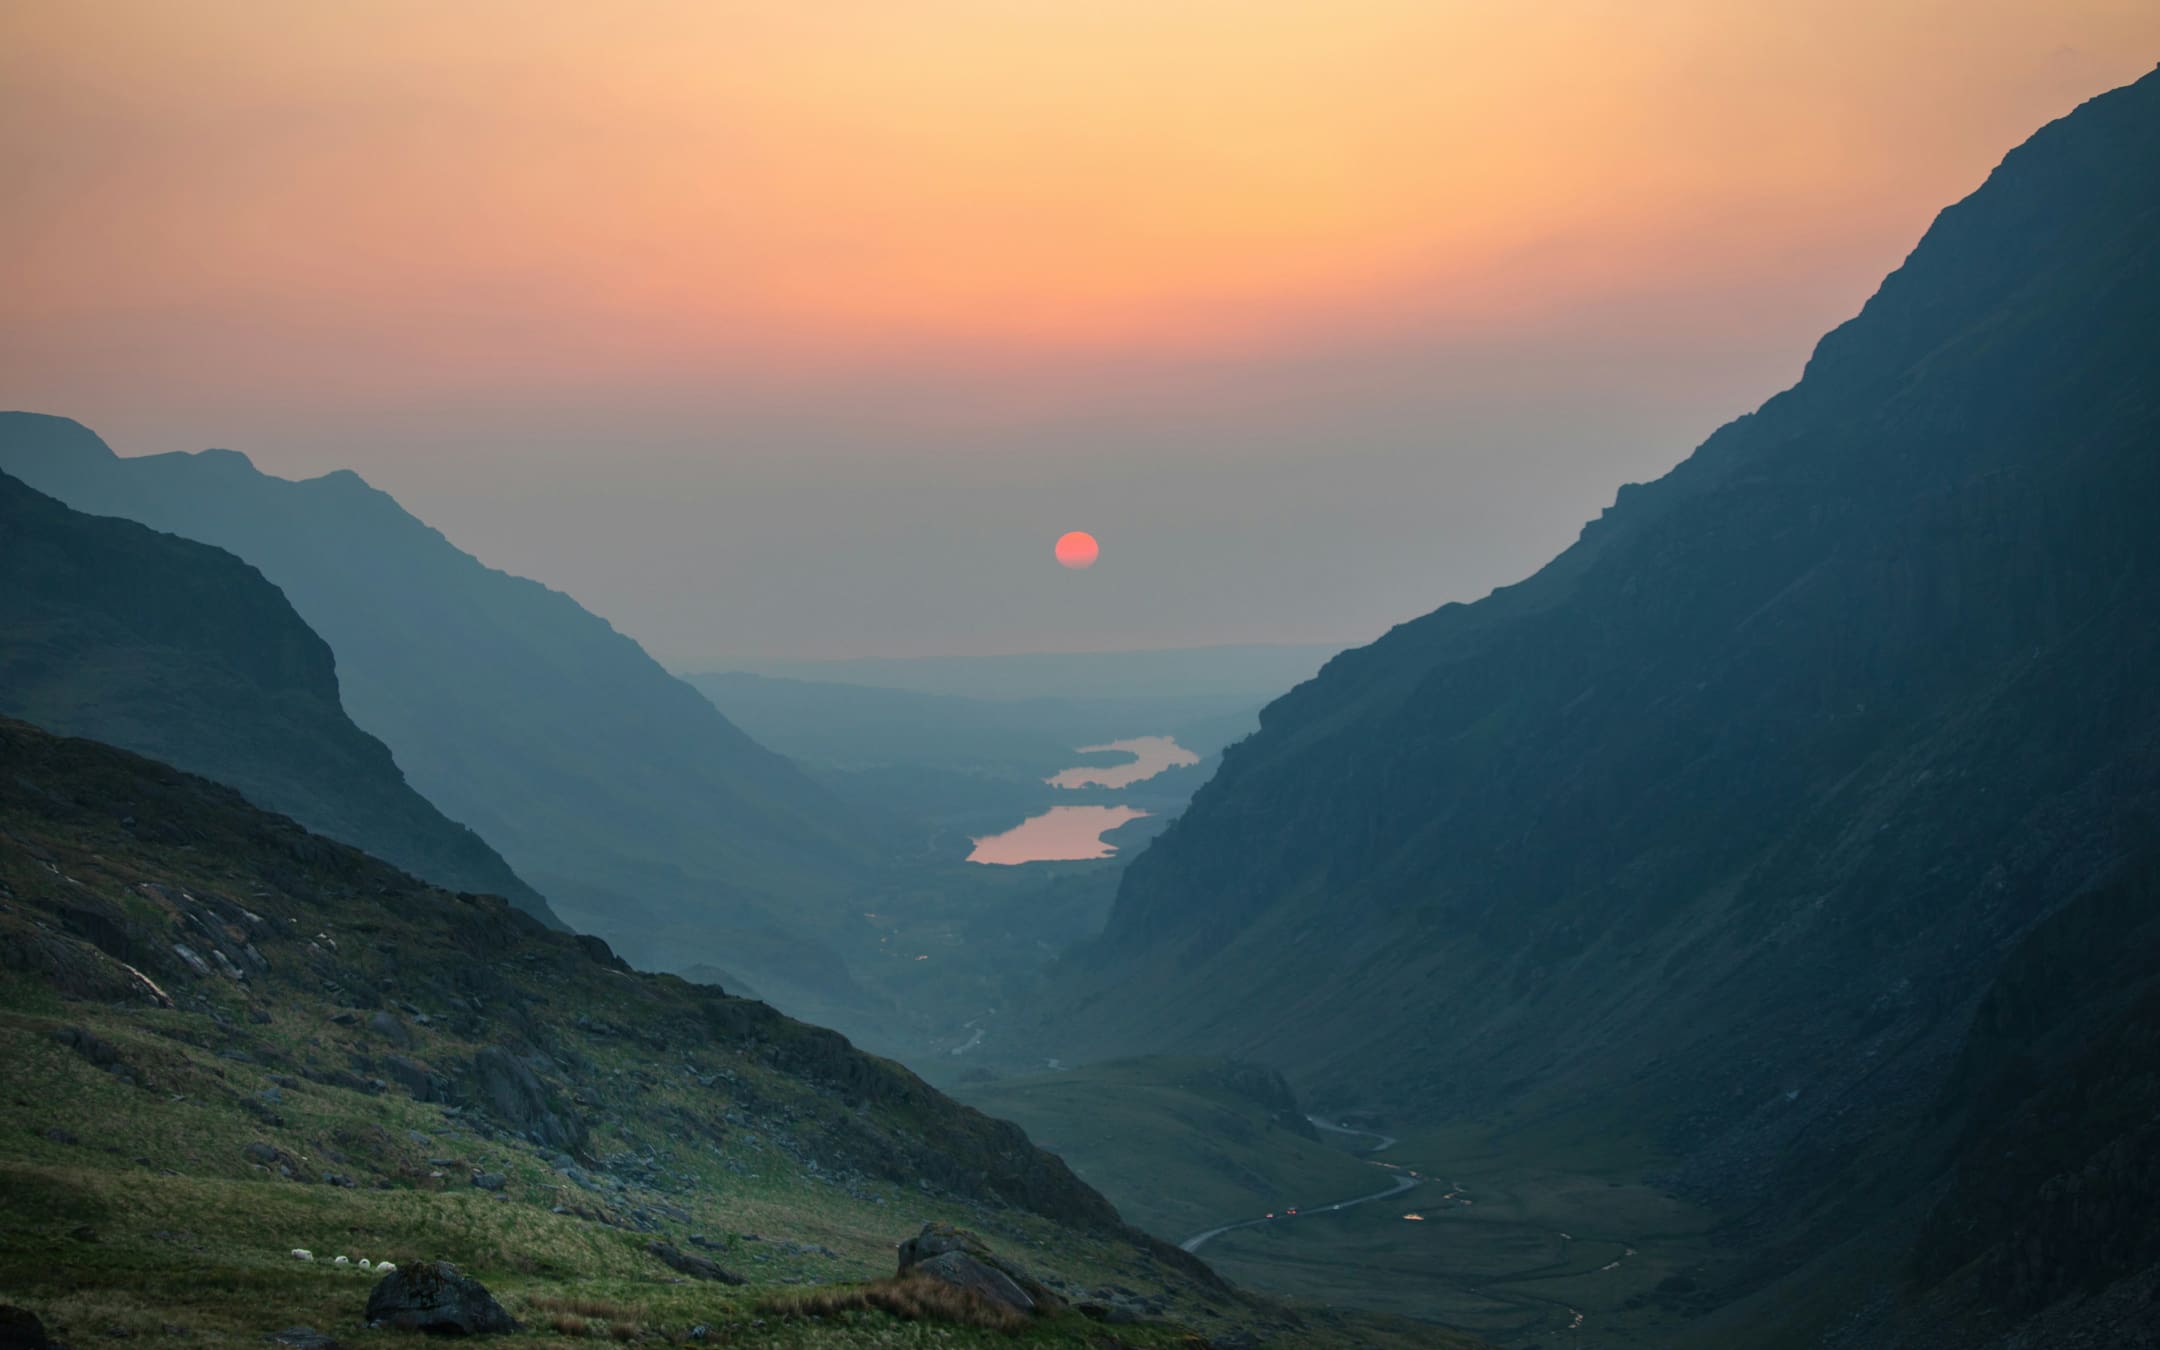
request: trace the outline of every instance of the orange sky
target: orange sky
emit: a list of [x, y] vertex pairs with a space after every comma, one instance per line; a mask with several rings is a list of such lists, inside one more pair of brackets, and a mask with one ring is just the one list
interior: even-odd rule
[[[351, 462], [353, 447], [306, 431], [333, 418], [395, 443], [399, 416], [455, 422], [463, 454], [503, 456], [545, 434], [501, 410], [534, 402], [594, 418], [664, 404], [679, 427], [776, 391], [879, 410], [877, 424], [976, 417], [1022, 428], [1048, 406], [1147, 403], [1167, 369], [1212, 372], [1170, 403], [1205, 423], [1230, 403], [1300, 397], [1284, 363], [1391, 370], [1385, 350], [1561, 342], [1548, 367], [1602, 332], [1674, 354], [1760, 347], [1790, 376], [1793, 353], [1855, 304], [1943, 206], [2041, 122], [2148, 69], [2160, 51], [2160, 7], [2149, 0], [1831, 0], [1770, 4], [1726, 0], [834, 0], [594, 4], [509, 0], [289, 4], [266, 0], [29, 0], [0, 10], [0, 247], [12, 262], [0, 306], [0, 403], [78, 414], [136, 450], [261, 437], [246, 447], [297, 472]], [[1732, 404], [1765, 363], [1685, 414]], [[361, 471], [397, 478], [395, 444]], [[449, 513], [459, 492], [434, 468]]]
[[[1572, 297], [1691, 265], [1707, 236], [1819, 231], [1823, 217], [1929, 189], [1936, 165], [1993, 153], [2079, 92], [2136, 75], [2160, 49], [2160, 9], [2152, 4], [1677, 0], [1514, 4], [1387, 0], [886, 0], [671, 4], [86, 2], [10, 5], [1, 35], [10, 254], [32, 261], [9, 317], [66, 324], [179, 310], [228, 315], [327, 345], [416, 338], [438, 377], [518, 357], [637, 366], [710, 352], [812, 361], [920, 342], [1112, 347], [1258, 342], [1317, 313], [1399, 303], [1405, 288], [1480, 323], [1552, 295], [1480, 295], [1477, 276], [1528, 243], [1601, 238], [1550, 281]], [[586, 332], [504, 332], [560, 316]]]

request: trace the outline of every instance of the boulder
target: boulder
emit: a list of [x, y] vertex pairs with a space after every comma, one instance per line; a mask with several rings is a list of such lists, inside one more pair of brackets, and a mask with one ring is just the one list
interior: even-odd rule
[[364, 1314], [368, 1327], [462, 1335], [517, 1331], [518, 1325], [479, 1282], [461, 1274], [448, 1262], [434, 1261], [396, 1269], [372, 1287]]
[[377, 1011], [369, 1019], [369, 1029], [372, 1033], [402, 1047], [410, 1048], [414, 1042], [412, 1032], [399, 1018], [386, 1011]]
[[1020, 1312], [1032, 1314], [1041, 1310], [1033, 1298], [1004, 1272], [966, 1252], [954, 1250], [941, 1253], [920, 1262], [909, 1268], [912, 1274], [930, 1277]]
[[1053, 1312], [1064, 1306], [1058, 1295], [1017, 1265], [996, 1255], [978, 1235], [950, 1224], [927, 1222], [919, 1234], [899, 1244], [899, 1273], [919, 1272], [1025, 1312]]
[[52, 1343], [40, 1318], [34, 1313], [19, 1306], [0, 1304], [0, 1350], [50, 1350]]

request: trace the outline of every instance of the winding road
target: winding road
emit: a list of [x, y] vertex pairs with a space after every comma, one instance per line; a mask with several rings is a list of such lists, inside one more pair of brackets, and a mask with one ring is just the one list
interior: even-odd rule
[[1347, 1127], [1314, 1115], [1307, 1115], [1308, 1122], [1325, 1132], [1371, 1139], [1378, 1142], [1361, 1151], [1368, 1154], [1384, 1151], [1398, 1142], [1396, 1137], [1376, 1132]]
[[[1208, 1242], [1225, 1233], [1272, 1223], [1285, 1222], [1312, 1215], [1335, 1212], [1354, 1206], [1389, 1198], [1422, 1184], [1423, 1178], [1415, 1174], [1398, 1174], [1391, 1177], [1392, 1184], [1388, 1189], [1319, 1206], [1281, 1211], [1261, 1218], [1226, 1224], [1206, 1230], [1185, 1239], [1179, 1245], [1185, 1252], [1195, 1252]], [[1366, 1155], [1383, 1151], [1397, 1142], [1395, 1137], [1371, 1131], [1348, 1128], [1315, 1116], [1307, 1116], [1308, 1121], [1322, 1131], [1374, 1140], [1373, 1144], [1360, 1151]]]

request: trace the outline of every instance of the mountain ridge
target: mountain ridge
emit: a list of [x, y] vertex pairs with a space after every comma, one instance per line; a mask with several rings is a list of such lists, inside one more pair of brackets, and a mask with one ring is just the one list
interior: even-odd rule
[[1319, 1100], [1428, 1112], [1617, 1112], [1651, 1124], [1686, 1159], [1678, 1183], [1743, 1206], [1922, 1104], [1950, 1066], [2002, 950], [2115, 866], [2151, 827], [2160, 789], [2160, 708], [2142, 676], [2159, 659], [2160, 553], [2146, 524], [2160, 497], [2151, 455], [2160, 372], [2148, 320], [2160, 307], [2160, 76], [2149, 76], [2043, 128], [1936, 224], [1857, 316], [1824, 337], [1799, 384], [1718, 430], [1663, 480], [1630, 487], [1549, 567], [1474, 604], [1445, 606], [1343, 656], [1269, 707], [1184, 815], [1129, 866], [1103, 941], [1067, 966], [1029, 1041], [1070, 1060], [1150, 1048], [1268, 1058]]
[[881, 827], [752, 740], [694, 690], [662, 669], [636, 642], [562, 592], [484, 564], [349, 469], [295, 482], [266, 474], [234, 450], [121, 457], [80, 423], [33, 413], [0, 414], [0, 464], [78, 507], [116, 514], [228, 548], [263, 569], [338, 654], [352, 718], [391, 746], [416, 787], [490, 839], [577, 927], [602, 934], [642, 966], [728, 956], [741, 941], [762, 946], [799, 899], [843, 899], [860, 885], [878, 854]]
[[500, 894], [549, 923], [561, 925], [546, 903], [473, 830], [447, 819], [410, 786], [387, 747], [352, 723], [343, 710], [334, 655], [259, 571], [227, 552], [119, 519], [84, 515], [0, 472], [0, 659], [0, 711], [32, 719], [56, 732], [99, 737], [179, 761], [335, 838], [388, 855], [452, 888]]

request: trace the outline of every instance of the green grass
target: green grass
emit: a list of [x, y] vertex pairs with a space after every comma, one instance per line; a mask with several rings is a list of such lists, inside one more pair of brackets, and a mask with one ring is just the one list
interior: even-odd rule
[[[1028, 1321], [1016, 1334], [946, 1317], [922, 1299], [883, 1308], [869, 1295], [803, 1307], [789, 1295], [880, 1286], [895, 1273], [894, 1245], [933, 1219], [976, 1230], [995, 1251], [1080, 1300], [1114, 1286], [1151, 1305], [1151, 1321], [1115, 1327], [1119, 1344], [1159, 1347], [1246, 1327], [1283, 1346], [1412, 1345], [1387, 1323], [1307, 1314], [1238, 1292], [1133, 1229], [1018, 1132], [949, 1101], [901, 1069], [761, 1007], [673, 979], [636, 975], [486, 899], [449, 895], [247, 808], [237, 797], [126, 755], [0, 723], [0, 1229], [0, 1290], [78, 1348], [118, 1332], [147, 1343], [261, 1345], [263, 1335], [304, 1322], [354, 1344], [396, 1341], [360, 1326], [371, 1278], [330, 1259], [456, 1262], [528, 1324], [521, 1341], [672, 1339], [703, 1323], [717, 1342], [750, 1345], [1107, 1345], [1108, 1329], [1074, 1311]], [[520, 1136], [526, 1118], [491, 1100], [478, 1066], [490, 1047], [506, 1047], [534, 1071], [554, 1110], [588, 1130], [574, 1161]], [[646, 1249], [655, 1239], [704, 1253], [749, 1280], [740, 1288], [686, 1279]], [[425, 1067], [456, 1106], [369, 1081], [396, 1078], [401, 1058]], [[248, 978], [193, 974], [174, 949], [225, 947]], [[80, 1029], [116, 1053], [124, 1078], [55, 1034]], [[501, 1173], [500, 1192], [475, 1187], [474, 1172]], [[171, 1006], [156, 1005], [136, 970], [162, 986]], [[376, 1011], [394, 1012], [402, 1028], [371, 1029]]]
[[1167, 1241], [1178, 1242], [1204, 1229], [1291, 1206], [1319, 1204], [1383, 1188], [1387, 1181], [1348, 1153], [1278, 1122], [1265, 1105], [1226, 1086], [1223, 1061], [1197, 1058], [1141, 1058], [953, 1087], [954, 1094], [987, 1113], [1020, 1123], [1039, 1144], [1062, 1156], [1078, 1175], [1109, 1197], [1130, 1222]]
[[1239, 1283], [1288, 1297], [1324, 1297], [1348, 1306], [1428, 1317], [1470, 1330], [1500, 1346], [1664, 1346], [1696, 1309], [1664, 1281], [1685, 1276], [1716, 1255], [1710, 1216], [1644, 1181], [1656, 1158], [1638, 1139], [1569, 1130], [1560, 1124], [1518, 1129], [1465, 1122], [1443, 1130], [1411, 1131], [1381, 1157], [1428, 1180], [1395, 1200], [1224, 1235], [1205, 1250], [1212, 1265]]

